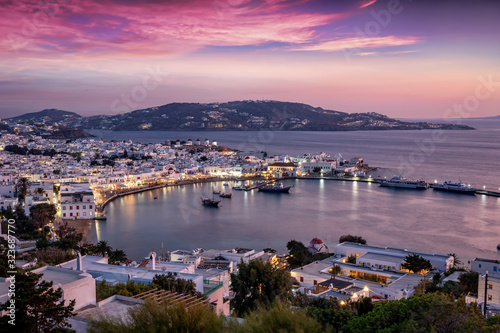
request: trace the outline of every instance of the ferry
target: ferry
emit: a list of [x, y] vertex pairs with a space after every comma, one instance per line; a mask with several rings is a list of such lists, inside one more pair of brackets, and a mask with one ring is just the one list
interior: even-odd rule
[[433, 188], [433, 189], [439, 191], [445, 191], [450, 192], [467, 194], [474, 195], [478, 189], [470, 187], [465, 184], [460, 182], [456, 183], [455, 182], [445, 181], [446, 182], [435, 184]]
[[266, 192], [285, 193], [289, 193], [290, 188], [294, 186], [290, 185], [292, 186], [284, 186], [283, 183], [277, 183], [273, 185], [265, 185], [258, 188], [260, 190], [258, 191]]
[[424, 190], [428, 188], [428, 184], [424, 181], [420, 180], [409, 180], [401, 176], [396, 176], [389, 180], [384, 180], [380, 182], [380, 186], [387, 187], [403, 188], [416, 189], [422, 189]]

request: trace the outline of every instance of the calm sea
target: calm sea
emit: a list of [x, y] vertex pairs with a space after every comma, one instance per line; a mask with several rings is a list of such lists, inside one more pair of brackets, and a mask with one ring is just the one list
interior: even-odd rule
[[[439, 192], [386, 189], [374, 184], [317, 180], [288, 180], [294, 187], [289, 195], [235, 191], [232, 199], [223, 200], [221, 209], [213, 209], [201, 206], [200, 197], [211, 193], [212, 187], [223, 188], [222, 184], [200, 184], [162, 189], [117, 199], [106, 207], [108, 220], [92, 226], [89, 234], [92, 241], [108, 240], [113, 248], [124, 249], [131, 258], [140, 259], [153, 248], [158, 251], [163, 243], [165, 251], [179, 249], [249, 247], [259, 249], [270, 246], [283, 252], [288, 240], [297, 239], [307, 244], [312, 237], [319, 237], [331, 247], [336, 244], [340, 235], [348, 233], [361, 235], [372, 245], [404, 247], [410, 250], [443, 253], [455, 252], [466, 261], [477, 256], [500, 259], [495, 247], [500, 243], [500, 197], [468, 196]], [[378, 175], [390, 177], [400, 174], [429, 181], [460, 180], [479, 188], [500, 190], [500, 121], [469, 121], [478, 131], [376, 131], [354, 132], [132, 132], [88, 131], [107, 140], [132, 140], [146, 143], [177, 139], [203, 139], [217, 140], [219, 144], [249, 152], [266, 151], [270, 154], [341, 153], [345, 158], [362, 157], [369, 165], [381, 167]]]

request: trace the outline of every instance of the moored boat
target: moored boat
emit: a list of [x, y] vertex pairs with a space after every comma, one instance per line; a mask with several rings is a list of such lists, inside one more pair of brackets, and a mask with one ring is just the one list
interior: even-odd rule
[[410, 180], [405, 178], [405, 177], [400, 176], [396, 176], [388, 180], [384, 180], [380, 182], [380, 186], [387, 187], [401, 188], [416, 189], [422, 189], [424, 190], [428, 188], [428, 184], [424, 181], [420, 180]]
[[216, 200], [212, 198], [201, 198], [202, 204], [202, 205], [212, 207], [218, 207], [220, 200]]
[[466, 185], [466, 184], [460, 182], [456, 183], [455, 182], [445, 181], [446, 182], [435, 184], [433, 187], [434, 190], [441, 191], [445, 191], [450, 192], [467, 194], [471, 195], [475, 195], [477, 189]]
[[232, 193], [221, 193], [220, 192], [219, 197], [226, 198], [230, 198], [232, 197]]
[[284, 186], [283, 183], [279, 182], [281, 183], [276, 183], [273, 185], [265, 185], [258, 188], [260, 190], [258, 191], [266, 192], [285, 193], [289, 193], [290, 188], [294, 186], [290, 185], [291, 186]]

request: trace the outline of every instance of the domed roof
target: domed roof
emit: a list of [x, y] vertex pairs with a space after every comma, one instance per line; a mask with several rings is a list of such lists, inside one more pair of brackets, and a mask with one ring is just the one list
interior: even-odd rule
[[310, 243], [311, 244], [323, 244], [323, 241], [321, 239], [317, 238], [313, 238]]

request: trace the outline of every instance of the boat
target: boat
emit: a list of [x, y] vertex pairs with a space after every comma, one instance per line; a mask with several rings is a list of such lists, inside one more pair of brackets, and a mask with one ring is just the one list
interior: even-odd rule
[[402, 176], [396, 176], [388, 180], [384, 180], [380, 182], [380, 186], [387, 187], [403, 188], [414, 189], [422, 189], [424, 190], [428, 188], [428, 184], [424, 181], [420, 180], [409, 180]]
[[260, 186], [258, 189], [263, 192], [267, 192], [284, 193], [289, 193], [290, 188], [293, 187], [292, 185], [288, 186], [284, 186], [283, 183], [279, 182], [281, 183], [276, 183], [273, 185], [268, 185]]
[[439, 191], [443, 191], [466, 194], [475, 195], [477, 189], [466, 185], [466, 184], [460, 182], [456, 183], [455, 182], [445, 181], [446, 182], [435, 184], [432, 189]]
[[225, 182], [224, 181], [223, 186], [229, 186], [229, 183]]
[[215, 198], [201, 198], [202, 204], [202, 205], [212, 207], [218, 207], [220, 200], [215, 200]]
[[221, 191], [219, 190], [215, 190], [214, 189], [213, 194], [221, 194]]
[[232, 193], [221, 193], [220, 192], [219, 197], [226, 198], [230, 198], [232, 197]]
[[156, 198], [158, 197], [154, 197], [154, 200], [158, 199]]

